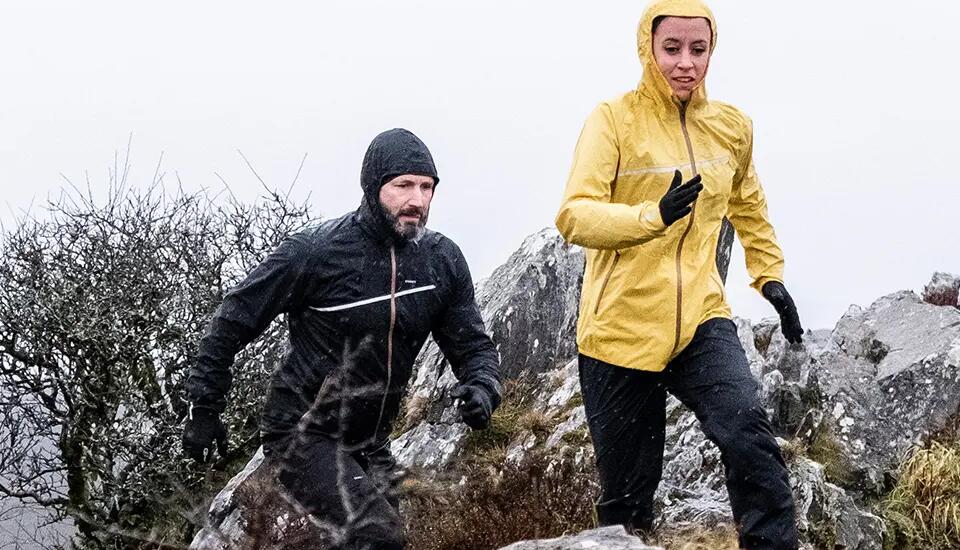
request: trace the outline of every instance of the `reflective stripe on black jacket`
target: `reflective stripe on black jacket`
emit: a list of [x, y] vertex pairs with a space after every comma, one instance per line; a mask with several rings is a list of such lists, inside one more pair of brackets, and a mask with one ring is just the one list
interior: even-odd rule
[[[356, 211], [286, 238], [245, 280], [227, 294], [201, 342], [197, 360], [190, 372], [187, 389], [194, 406], [223, 410], [231, 381], [230, 367], [238, 351], [259, 335], [279, 313], [287, 313], [289, 348], [271, 380], [262, 422], [265, 439], [278, 438], [291, 433], [314, 401], [322, 385], [343, 364], [347, 365], [334, 399], [317, 403], [305, 431], [337, 436], [351, 443], [383, 443], [398, 412], [412, 365], [428, 335], [432, 333], [460, 382], [485, 388], [499, 402], [500, 386], [497, 351], [486, 333], [475, 299], [471, 277], [465, 259], [456, 244], [439, 233], [428, 231], [416, 243], [384, 238], [380, 221], [365, 204]], [[391, 302], [395, 305], [391, 341]], [[391, 248], [395, 257], [396, 272], [392, 269]], [[388, 370], [388, 345], [393, 348]], [[383, 395], [389, 378], [389, 391]]]

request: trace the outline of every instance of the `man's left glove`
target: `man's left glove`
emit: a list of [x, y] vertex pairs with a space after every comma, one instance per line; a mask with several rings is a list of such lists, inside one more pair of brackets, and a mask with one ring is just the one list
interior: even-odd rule
[[465, 424], [474, 429], [484, 429], [489, 426], [490, 420], [494, 407], [491, 397], [487, 391], [483, 388], [471, 385], [461, 385], [454, 388], [449, 394], [451, 398], [461, 400], [459, 407], [460, 414]]
[[795, 344], [801, 343], [803, 331], [795, 304], [792, 298], [785, 288], [783, 284], [777, 281], [769, 281], [763, 285], [762, 290], [763, 295], [774, 307], [781, 319], [781, 331], [789, 342]]
[[210, 409], [192, 407], [183, 434], [182, 444], [184, 452], [188, 457], [199, 463], [205, 463], [212, 459], [215, 442], [218, 455], [222, 457], [226, 455], [227, 449], [227, 431], [218, 413]]

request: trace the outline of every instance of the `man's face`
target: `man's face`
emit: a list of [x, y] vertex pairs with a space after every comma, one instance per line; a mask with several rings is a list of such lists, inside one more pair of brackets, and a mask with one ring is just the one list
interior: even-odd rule
[[668, 82], [675, 96], [682, 101], [689, 100], [693, 91], [702, 81], [707, 71], [711, 54], [710, 49], [712, 34], [708, 20], [700, 17], [687, 18], [670, 16], [663, 19], [655, 31], [653, 38], [655, 59], [661, 71]]
[[429, 215], [429, 209], [434, 190], [434, 178], [427, 176], [407, 174], [395, 177], [383, 185], [380, 190], [379, 197], [380, 206], [386, 218], [396, 233], [401, 237], [408, 240], [416, 240], [421, 236]]

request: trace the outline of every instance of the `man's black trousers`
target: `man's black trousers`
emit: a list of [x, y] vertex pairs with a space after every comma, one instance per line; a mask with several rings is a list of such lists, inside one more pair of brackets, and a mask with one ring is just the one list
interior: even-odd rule
[[406, 544], [399, 508], [395, 474], [396, 463], [386, 446], [371, 453], [347, 450], [338, 441], [317, 435], [304, 435], [299, 437], [282, 439], [265, 444], [268, 460], [275, 461], [279, 481], [290, 494], [315, 518], [331, 526], [330, 532], [340, 532], [343, 536], [339, 544], [332, 547], [338, 550], [402, 550]]
[[741, 547], [749, 549], [797, 549], [794, 505], [786, 468], [766, 415], [758, 399], [757, 386], [738, 338], [735, 324], [728, 319], [714, 318], [700, 325], [689, 345], [661, 372], [649, 372], [619, 367], [583, 355], [579, 356], [579, 371], [585, 410], [594, 445], [602, 493], [596, 508], [600, 525], [623, 524], [629, 528], [650, 531], [654, 518], [653, 497], [661, 478], [664, 448], [666, 391], [670, 392], [694, 412], [706, 436], [718, 446], [726, 473], [726, 482], [733, 514], [738, 527]]

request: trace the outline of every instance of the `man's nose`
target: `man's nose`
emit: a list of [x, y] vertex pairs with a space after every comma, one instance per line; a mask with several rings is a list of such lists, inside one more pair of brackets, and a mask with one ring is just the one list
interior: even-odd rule
[[407, 206], [413, 206], [422, 207], [425, 203], [425, 199], [426, 193], [421, 189], [415, 187], [407, 197]]

